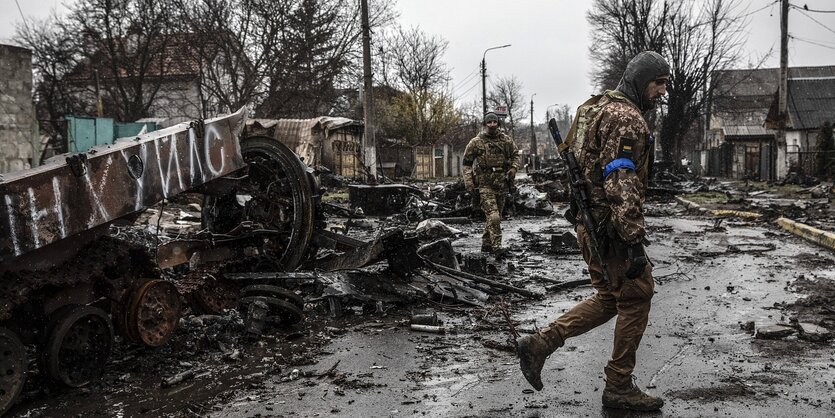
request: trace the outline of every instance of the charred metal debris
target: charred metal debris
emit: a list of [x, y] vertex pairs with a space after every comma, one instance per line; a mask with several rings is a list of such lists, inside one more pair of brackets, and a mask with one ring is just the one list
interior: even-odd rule
[[[541, 294], [486, 276], [490, 271], [485, 255], [462, 257], [448, 239], [462, 233], [450, 225], [469, 223], [472, 211], [460, 185], [428, 189], [405, 185], [349, 186], [350, 207], [321, 202], [320, 176], [280, 141], [266, 136], [241, 137], [246, 119], [243, 110], [223, 117], [186, 123], [74, 154], [57, 156], [40, 167], [0, 176], [0, 347], [6, 355], [1, 361], [5, 375], [0, 381], [0, 414], [13, 406], [28, 378], [53, 380], [70, 387], [83, 387], [100, 377], [118, 338], [142, 346], [157, 347], [165, 345], [188, 316], [219, 317], [233, 313], [242, 321], [241, 333], [255, 339], [275, 328], [288, 327], [303, 321], [306, 312], [321, 312], [334, 317], [356, 309], [382, 311], [391, 306], [425, 301], [483, 308], [492, 296], [510, 293], [525, 297], [537, 297]], [[517, 208], [548, 212], [539, 193], [521, 196]], [[188, 373], [164, 379], [162, 386], [170, 386], [194, 377]], [[375, 226], [368, 215], [389, 216]], [[341, 227], [327, 218], [342, 217]]]
[[[437, 308], [506, 310], [506, 298], [540, 298], [542, 291], [559, 291], [589, 284], [588, 278], [558, 280], [534, 273], [520, 281], [511, 279], [511, 272], [543, 263], [541, 259], [500, 260], [478, 252], [460, 252], [453, 243], [484, 216], [474, 208], [462, 182], [366, 185], [350, 183], [305, 165], [295, 153], [277, 139], [266, 136], [241, 137], [246, 120], [243, 109], [223, 117], [186, 123], [74, 154], [55, 157], [38, 168], [0, 176], [0, 342], [3, 377], [0, 381], [0, 414], [13, 406], [28, 378], [49, 379], [71, 387], [82, 387], [99, 378], [118, 338], [140, 346], [158, 347], [166, 344], [180, 326], [191, 327], [210, 321], [256, 341], [275, 329], [292, 327], [310, 316], [340, 317], [349, 313], [377, 312], [427, 303]], [[823, 197], [799, 203], [768, 199], [756, 190], [743, 193], [721, 181], [666, 171], [656, 176], [649, 189], [663, 200], [681, 192], [719, 193], [739, 209], [783, 214], [793, 208], [809, 217], [828, 198], [829, 189], [809, 188]], [[558, 165], [527, 173], [506, 205], [509, 216], [560, 217], [553, 206], [567, 202], [563, 167]], [[510, 245], [512, 254], [551, 254], [580, 260], [576, 239], [567, 227], [551, 227], [536, 232], [518, 229], [519, 240]], [[412, 315], [412, 331], [444, 333], [447, 329], [432, 312]], [[323, 201], [324, 185], [347, 186], [347, 196], [341, 201]], [[199, 375], [192, 369], [164, 378], [160, 385], [168, 388]], [[727, 253], [762, 253], [775, 248], [753, 243], [727, 248]], [[230, 360], [241, 354], [219, 341]]]

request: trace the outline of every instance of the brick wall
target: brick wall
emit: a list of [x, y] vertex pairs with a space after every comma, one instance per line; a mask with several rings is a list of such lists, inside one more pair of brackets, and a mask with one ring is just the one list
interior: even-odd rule
[[31, 54], [29, 50], [14, 46], [0, 44], [0, 173], [22, 170], [30, 167], [38, 156], [33, 148], [33, 139], [35, 135], [35, 125], [32, 98], [32, 77]]

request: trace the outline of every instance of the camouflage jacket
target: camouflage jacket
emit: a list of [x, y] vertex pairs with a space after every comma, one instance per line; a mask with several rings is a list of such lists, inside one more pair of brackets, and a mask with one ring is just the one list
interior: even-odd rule
[[626, 245], [640, 242], [645, 237], [645, 225], [642, 210], [649, 173], [649, 167], [654, 154], [654, 142], [651, 137], [648, 126], [640, 111], [628, 98], [618, 91], [608, 91], [598, 102], [598, 111], [589, 119], [578, 161], [590, 191], [592, 211], [600, 223], [608, 216], [610, 222], [608, 226], [610, 236], [616, 234]]
[[468, 188], [473, 187], [486, 187], [496, 190], [501, 190], [507, 187], [507, 173], [511, 168], [518, 171], [519, 165], [518, 156], [519, 152], [517, 146], [510, 136], [501, 131], [492, 137], [482, 131], [479, 135], [470, 140], [465, 149], [463, 163], [463, 175], [465, 184]]

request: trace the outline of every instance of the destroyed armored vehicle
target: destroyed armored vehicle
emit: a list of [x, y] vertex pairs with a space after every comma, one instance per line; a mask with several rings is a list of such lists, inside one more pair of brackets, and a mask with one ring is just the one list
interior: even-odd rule
[[[0, 175], [0, 354], [0, 414], [14, 404], [25, 383], [29, 366], [27, 346], [35, 348], [39, 373], [71, 387], [83, 386], [100, 376], [117, 334], [130, 341], [149, 346], [161, 346], [172, 336], [186, 303], [206, 313], [234, 307], [240, 288], [217, 277], [193, 273], [212, 260], [230, 260], [241, 265], [269, 259], [271, 270], [292, 270], [309, 256], [313, 232], [317, 224], [318, 184], [312, 172], [295, 154], [277, 140], [266, 137], [240, 138], [246, 118], [244, 108], [230, 115], [178, 125], [92, 148], [87, 152], [57, 156], [32, 169]], [[119, 240], [110, 234], [112, 224], [130, 223], [150, 207], [184, 192], [203, 193], [203, 232], [189, 239], [173, 240], [153, 249]], [[198, 267], [181, 279], [171, 280], [161, 269], [185, 263]], [[284, 298], [294, 302], [287, 316], [297, 320], [301, 309], [293, 294]]]

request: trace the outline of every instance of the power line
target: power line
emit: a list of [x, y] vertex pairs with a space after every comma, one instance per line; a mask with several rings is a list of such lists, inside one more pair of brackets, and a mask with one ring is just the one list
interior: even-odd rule
[[23, 24], [27, 31], [29, 31], [27, 20], [24, 15], [20, 6], [18, 0], [15, 0], [16, 5], [22, 20]]
[[821, 43], [814, 41], [796, 37], [796, 36], [789, 35], [790, 38], [799, 41], [803, 42], [817, 46], [824, 48], [835, 50], [835, 46], [831, 46]]
[[802, 7], [792, 4], [791, 7], [796, 9], [801, 10], [818, 13], [835, 13], [835, 10], [821, 10], [809, 9], [805, 3]]
[[481, 83], [478, 82], [481, 80], [476, 80], [476, 82], [471, 85], [468, 89], [456, 96], [454, 100], [457, 101], [464, 97], [465, 96], [477, 86]]
[[799, 12], [815, 22], [816, 23], [827, 30], [835, 34], [835, 31], [816, 19], [806, 13], [802, 10]]
[[479, 69], [478, 67], [477, 69], [472, 72], [459, 82], [457, 83], [453, 86], [453, 90], [455, 90], [459, 88], [463, 85], [470, 79], [478, 73]]
[[745, 14], [738, 17], [741, 19], [749, 16], [753, 14], [757, 13], [770, 7], [773, 7], [777, 2], [778, 4], [779, 0], [775, 0], [761, 8]]

